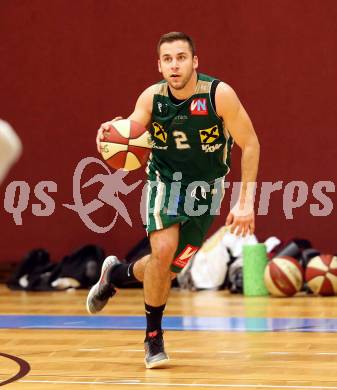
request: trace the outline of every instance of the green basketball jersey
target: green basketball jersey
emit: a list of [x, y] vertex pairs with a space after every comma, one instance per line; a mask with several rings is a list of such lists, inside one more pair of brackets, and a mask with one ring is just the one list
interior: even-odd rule
[[158, 175], [163, 179], [171, 181], [174, 173], [182, 172], [182, 183], [187, 184], [194, 181], [201, 180], [209, 183], [220, 177], [224, 176], [228, 173], [230, 165], [230, 151], [233, 143], [233, 139], [226, 130], [222, 120], [217, 114], [213, 106], [211, 95], [215, 90], [212, 86], [216, 79], [199, 73], [195, 92], [190, 98], [178, 104], [174, 104], [169, 96], [168, 85], [166, 81], [159, 82], [156, 86], [156, 90], [154, 96], [151, 123], [149, 130], [152, 142], [152, 152], [148, 163], [147, 172]]

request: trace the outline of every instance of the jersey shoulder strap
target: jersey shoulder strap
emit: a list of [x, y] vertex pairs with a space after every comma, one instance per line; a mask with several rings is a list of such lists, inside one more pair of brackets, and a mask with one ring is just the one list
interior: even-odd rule
[[219, 85], [220, 81], [221, 80], [215, 79], [214, 79], [211, 85], [210, 94], [211, 102], [214, 108], [214, 109], [216, 113], [216, 106], [215, 97], [217, 86]]
[[216, 113], [215, 95], [217, 86], [221, 81], [211, 76], [205, 75], [207, 74], [198, 73], [198, 82], [196, 90], [196, 93], [202, 94], [204, 93], [208, 93], [213, 107]]
[[154, 85], [154, 95], [160, 95], [169, 97], [168, 96], [168, 85], [166, 81], [164, 80], [162, 80]]

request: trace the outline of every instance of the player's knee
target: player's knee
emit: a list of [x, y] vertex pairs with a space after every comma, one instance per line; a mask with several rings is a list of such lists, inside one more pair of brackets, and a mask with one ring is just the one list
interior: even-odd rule
[[152, 247], [152, 253], [154, 257], [155, 258], [159, 260], [160, 266], [162, 266], [168, 268], [171, 263], [174, 257], [175, 251], [176, 251], [176, 247], [173, 243], [162, 241], [161, 242], [157, 242], [155, 246]]

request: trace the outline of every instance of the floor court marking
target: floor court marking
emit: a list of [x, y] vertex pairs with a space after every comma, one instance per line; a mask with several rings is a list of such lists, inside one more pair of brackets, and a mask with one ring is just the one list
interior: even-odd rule
[[[267, 351], [265, 352], [259, 352], [249, 353], [250, 357], [252, 355], [256, 356], [259, 355], [281, 355], [319, 356], [327, 355], [328, 356], [337, 356], [337, 352], [328, 352], [320, 351], [322, 352], [302, 351]], [[55, 350], [51, 353], [61, 353], [74, 351], [87, 353], [88, 352], [108, 351], [110, 347], [119, 352], [124, 353], [144, 353], [144, 348], [124, 349], [119, 349], [114, 346], [108, 346], [104, 348], [83, 348], [67, 349]], [[247, 351], [231, 351], [203, 350], [207, 354], [220, 354], [237, 355], [239, 354], [247, 356]], [[194, 354], [199, 352], [199, 350], [170, 350], [170, 353], [181, 354], [191, 353]], [[26, 353], [25, 356], [34, 356], [39, 355], [50, 354], [52, 351], [44, 351], [40, 352], [34, 352]]]
[[19, 371], [13, 376], [1, 382], [0, 381], [0, 386], [3, 386], [17, 381], [28, 374], [29, 373], [31, 368], [28, 362], [16, 356], [15, 356], [0, 352], [0, 356], [1, 356], [8, 359], [13, 361], [18, 364], [19, 368]]
[[[163, 319], [163, 324], [166, 330], [214, 331], [243, 332], [314, 332], [337, 333], [337, 318], [262, 318], [240, 317], [188, 317], [168, 316]], [[27, 329], [95, 329], [118, 330], [143, 330], [146, 324], [144, 316], [76, 316], [44, 315], [0, 315], [0, 328]]]
[[272, 389], [278, 388], [279, 389], [310, 389], [333, 390], [337, 390], [337, 386], [327, 386], [295, 385], [271, 385], [251, 384], [247, 383], [237, 384], [226, 384], [204, 383], [195, 383], [191, 384], [185, 383], [174, 383], [170, 382], [166, 383], [162, 382], [142, 382], [138, 380], [110, 381], [51, 381], [45, 380], [41, 381], [37, 380], [21, 380], [18, 382], [27, 383], [34, 383], [57, 384], [63, 385], [66, 384], [96, 385], [124, 385], [147, 386], [154, 386], [163, 387], [161, 386], [172, 387], [174, 386], [179, 387], [199, 387], [222, 388], [249, 388]]
[[[298, 356], [298, 355], [303, 356], [320, 356], [325, 355], [332, 356], [336, 356], [337, 352], [313, 352], [309, 351], [307, 352], [299, 351], [301, 352], [285, 351], [274, 351], [262, 352], [248, 353], [248, 351], [235, 351], [231, 352], [227, 351], [204, 351], [205, 353], [214, 354], [219, 354], [221, 355], [226, 354], [231, 355], [236, 354], [240, 354], [247, 357], [254, 356], [268, 355], [283, 356], [289, 356], [293, 355]], [[191, 353], [192, 354], [198, 353], [198, 351], [170, 350], [170, 353], [181, 354]], [[144, 349], [126, 349], [124, 350], [120, 350], [120, 352], [144, 353]]]
[[81, 348], [79, 349], [78, 350], [78, 351], [85, 352], [93, 352], [102, 351], [102, 348]]

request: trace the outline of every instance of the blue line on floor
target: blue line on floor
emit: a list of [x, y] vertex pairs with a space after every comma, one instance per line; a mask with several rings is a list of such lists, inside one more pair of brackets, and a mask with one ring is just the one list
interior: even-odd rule
[[[213, 331], [244, 332], [337, 332], [337, 319], [329, 318], [331, 319], [289, 318], [255, 318], [233, 317], [188, 317], [168, 316], [164, 318], [164, 329], [169, 330]], [[143, 330], [145, 326], [145, 318], [142, 316], [88, 316], [30, 315], [0, 315], [0, 328], [5, 328], [48, 329], [96, 329], [119, 330]]]

